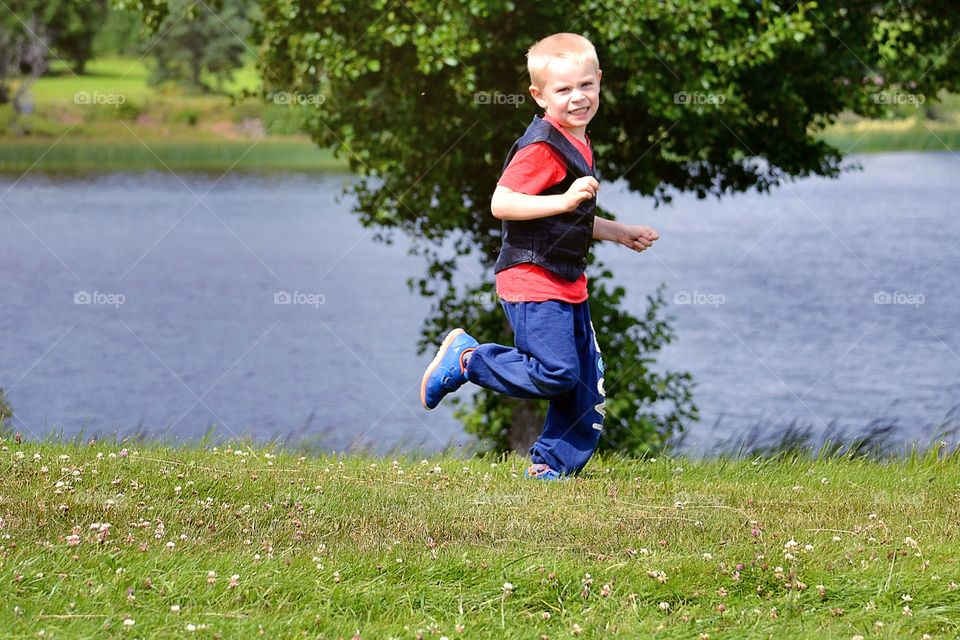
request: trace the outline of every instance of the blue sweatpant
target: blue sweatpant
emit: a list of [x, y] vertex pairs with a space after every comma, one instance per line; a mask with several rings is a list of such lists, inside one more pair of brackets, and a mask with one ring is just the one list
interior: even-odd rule
[[501, 302], [515, 336], [515, 348], [489, 343], [478, 346], [468, 360], [466, 376], [473, 383], [512, 397], [528, 399], [550, 399], [543, 432], [529, 451], [534, 463], [545, 463], [562, 474], [573, 474], [582, 470], [596, 449], [601, 432], [604, 414], [603, 363], [591, 320], [587, 301], [575, 304], [558, 301], [541, 302]]

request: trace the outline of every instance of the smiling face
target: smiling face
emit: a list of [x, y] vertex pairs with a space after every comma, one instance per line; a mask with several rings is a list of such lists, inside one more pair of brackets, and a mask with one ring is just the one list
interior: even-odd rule
[[566, 129], [579, 138], [583, 138], [586, 126], [597, 112], [599, 105], [599, 91], [602, 72], [595, 67], [593, 62], [585, 56], [578, 59], [552, 57], [544, 68], [539, 72], [540, 86], [533, 83], [530, 87], [530, 92], [537, 104]]

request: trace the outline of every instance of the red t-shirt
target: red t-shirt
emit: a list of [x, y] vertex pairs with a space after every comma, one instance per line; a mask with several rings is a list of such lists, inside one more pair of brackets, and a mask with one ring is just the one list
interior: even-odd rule
[[[495, 276], [497, 294], [500, 299], [510, 302], [540, 302], [550, 300], [579, 303], [588, 299], [586, 274], [582, 274], [577, 281], [571, 282], [540, 266], [530, 263], [522, 263], [501, 271]], [[567, 171], [565, 162], [560, 154], [546, 142], [538, 142], [521, 149], [513, 158], [497, 183], [514, 191], [531, 195], [537, 194], [563, 180]], [[547, 115], [544, 119], [560, 130], [583, 156], [592, 167], [592, 152], [588, 136], [585, 144], [570, 134], [551, 117]]]

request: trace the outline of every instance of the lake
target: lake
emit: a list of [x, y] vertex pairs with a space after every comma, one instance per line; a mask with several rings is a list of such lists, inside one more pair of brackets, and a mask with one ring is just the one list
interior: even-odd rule
[[[332, 451], [362, 445], [379, 452], [441, 449], [470, 443], [447, 406], [428, 413], [419, 408], [419, 378], [432, 354], [417, 355], [415, 346], [429, 303], [407, 289], [406, 279], [423, 271], [421, 259], [408, 256], [402, 236], [392, 246], [378, 243], [350, 212], [350, 199], [338, 197], [348, 177], [297, 175], [175, 175], [161, 172], [77, 177], [32, 175], [0, 177], [0, 301], [0, 384], [16, 414], [12, 427], [28, 436], [147, 432], [149, 436], [189, 441], [215, 424], [214, 435], [312, 441]], [[639, 255], [611, 244], [594, 249], [626, 288], [631, 311], [641, 316], [647, 295], [664, 281], [678, 339], [662, 352], [658, 367], [692, 372], [702, 420], [688, 427], [682, 449], [709, 453], [746, 437], [775, 437], [793, 422], [819, 435], [838, 427], [854, 432], [876, 421], [895, 424], [897, 442], [927, 441], [953, 421], [960, 401], [960, 283], [957, 254], [960, 244], [960, 157], [949, 153], [899, 153], [854, 157], [863, 170], [844, 173], [839, 180], [806, 179], [786, 184], [771, 195], [743, 194], [717, 201], [681, 196], [661, 208], [617, 184], [603, 184], [599, 202], [626, 222], [652, 225], [662, 236], [654, 248]]]

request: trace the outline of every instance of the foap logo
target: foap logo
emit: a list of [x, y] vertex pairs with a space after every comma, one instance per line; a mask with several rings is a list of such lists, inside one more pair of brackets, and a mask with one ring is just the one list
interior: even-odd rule
[[91, 292], [83, 291], [79, 291], [73, 294], [73, 303], [77, 305], [92, 305], [111, 306], [118, 308], [125, 303], [125, 298], [124, 294], [118, 293], [106, 293], [97, 291]]
[[911, 105], [918, 108], [926, 102], [925, 94], [915, 94], [899, 91], [892, 92], [882, 92], [873, 94], [872, 98], [875, 104], [896, 105]]
[[325, 303], [325, 295], [318, 293], [312, 293], [295, 291], [291, 292], [287, 291], [276, 291], [273, 296], [274, 304], [279, 305], [295, 305], [312, 306], [316, 308]]
[[679, 291], [674, 294], [674, 303], [685, 305], [703, 305], [712, 306], [716, 308], [725, 303], [726, 299], [724, 294], [718, 293], [711, 293], [695, 291], [691, 292], [685, 291]]
[[81, 105], [110, 106], [118, 108], [127, 101], [124, 94], [102, 93], [98, 91], [89, 92], [87, 91], [81, 91], [74, 94], [73, 99], [74, 104]]
[[480, 305], [485, 307], [489, 307], [496, 304], [499, 299], [495, 292], [481, 292], [475, 294], [473, 297], [475, 302]]
[[319, 106], [325, 103], [325, 96], [321, 94], [314, 94], [306, 93], [281, 91], [273, 93], [273, 100], [274, 104], [283, 105]]
[[925, 295], [918, 293], [908, 293], [896, 291], [890, 292], [884, 291], [880, 291], [875, 293], [873, 298], [874, 304], [885, 305], [900, 305], [913, 306], [916, 308], [925, 303]]
[[526, 99], [525, 95], [521, 93], [513, 94], [506, 94], [498, 92], [492, 92], [482, 91], [474, 94], [474, 104], [485, 105], [510, 105], [516, 108], [525, 103]]
[[701, 91], [689, 92], [681, 91], [674, 94], [674, 103], [678, 105], [712, 105], [716, 106], [724, 104], [726, 99], [724, 94], [719, 93], [699, 92]]

